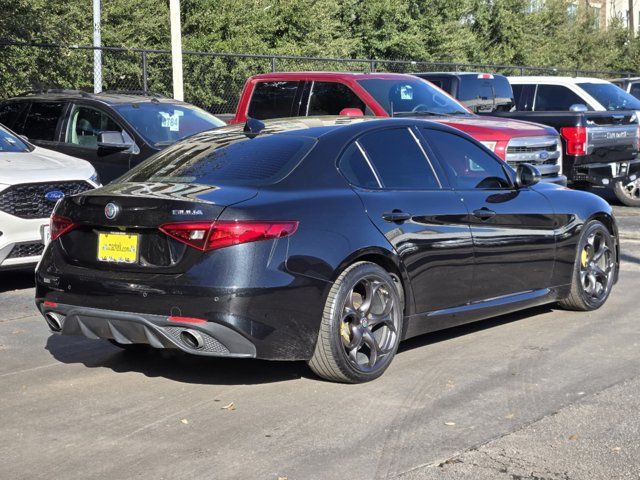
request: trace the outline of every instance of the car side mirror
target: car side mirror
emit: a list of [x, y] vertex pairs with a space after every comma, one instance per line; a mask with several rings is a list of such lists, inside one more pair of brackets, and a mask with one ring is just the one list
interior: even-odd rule
[[339, 113], [340, 116], [361, 117], [365, 115], [364, 114], [362, 110], [358, 108], [343, 108]]
[[588, 111], [588, 107], [584, 104], [572, 104], [569, 108], [570, 111], [573, 112], [586, 112]]
[[521, 163], [517, 166], [516, 173], [516, 184], [517, 188], [524, 188], [529, 187], [536, 184], [540, 181], [541, 177], [540, 171], [535, 167], [528, 163]]
[[114, 131], [103, 131], [98, 134], [97, 145], [98, 149], [108, 151], [123, 151], [128, 149], [132, 147], [132, 143], [126, 140], [122, 132]]

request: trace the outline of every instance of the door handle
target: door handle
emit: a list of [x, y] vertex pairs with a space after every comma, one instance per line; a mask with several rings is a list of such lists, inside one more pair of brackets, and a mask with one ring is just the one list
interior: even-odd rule
[[486, 207], [482, 207], [481, 209], [474, 210], [473, 213], [474, 216], [482, 220], [487, 220], [495, 216], [496, 212], [491, 210]]
[[383, 220], [388, 221], [386, 222], [402, 223], [412, 218], [411, 214], [396, 210], [389, 213], [383, 213], [382, 216]]

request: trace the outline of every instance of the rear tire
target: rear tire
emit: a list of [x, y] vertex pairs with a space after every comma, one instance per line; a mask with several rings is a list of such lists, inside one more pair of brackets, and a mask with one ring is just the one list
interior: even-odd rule
[[615, 245], [612, 235], [603, 223], [593, 220], [586, 224], [579, 239], [573, 271], [571, 289], [570, 294], [564, 299], [559, 301], [559, 305], [567, 310], [582, 311], [589, 311], [598, 309], [605, 303], [610, 294], [615, 279], [617, 266]]
[[331, 288], [325, 306], [314, 353], [308, 364], [317, 375], [331, 381], [347, 383], [358, 383], [370, 381], [381, 376], [393, 359], [398, 347], [402, 330], [403, 304], [398, 287], [392, 276], [378, 265], [370, 262], [357, 262], [343, 271]]
[[613, 188], [616, 198], [622, 203], [627, 206], [634, 207], [640, 207], [640, 177], [635, 180], [630, 182], [626, 181], [620, 181], [615, 183]]

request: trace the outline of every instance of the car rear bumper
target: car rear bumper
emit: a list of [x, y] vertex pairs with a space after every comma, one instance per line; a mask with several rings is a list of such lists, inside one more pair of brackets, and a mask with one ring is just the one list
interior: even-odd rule
[[633, 181], [640, 176], [640, 159], [634, 159], [636, 160], [607, 163], [587, 164], [574, 165], [573, 174], [573, 182], [587, 182], [599, 186], [611, 186], [615, 183], [621, 181]]
[[[146, 344], [159, 349], [178, 349], [191, 354], [209, 356], [252, 358], [256, 357], [256, 348], [250, 341], [238, 333], [220, 324], [208, 322], [196, 323], [192, 321], [173, 321], [164, 316], [107, 310], [37, 301], [37, 306], [47, 321], [50, 329], [54, 334], [83, 336], [92, 339], [110, 339], [122, 344]], [[193, 341], [186, 341], [185, 338], [198, 339], [195, 347]], [[183, 336], [184, 332], [189, 333], [189, 337]]]

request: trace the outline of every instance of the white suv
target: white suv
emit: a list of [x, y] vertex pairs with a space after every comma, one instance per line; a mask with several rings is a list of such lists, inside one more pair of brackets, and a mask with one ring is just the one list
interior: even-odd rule
[[584, 77], [522, 76], [517, 77], [508, 77], [516, 99], [522, 101], [521, 96], [527, 97], [530, 104], [528, 109], [534, 111], [569, 111], [572, 106], [584, 105], [588, 111], [619, 111], [623, 110], [640, 111], [640, 100], [625, 91], [618, 86], [606, 80]]
[[36, 265], [48, 240], [49, 228], [49, 217], [57, 201], [64, 196], [78, 193], [100, 186], [95, 169], [87, 162], [73, 157], [32, 145], [27, 141], [0, 125], [0, 271], [10, 269]]

